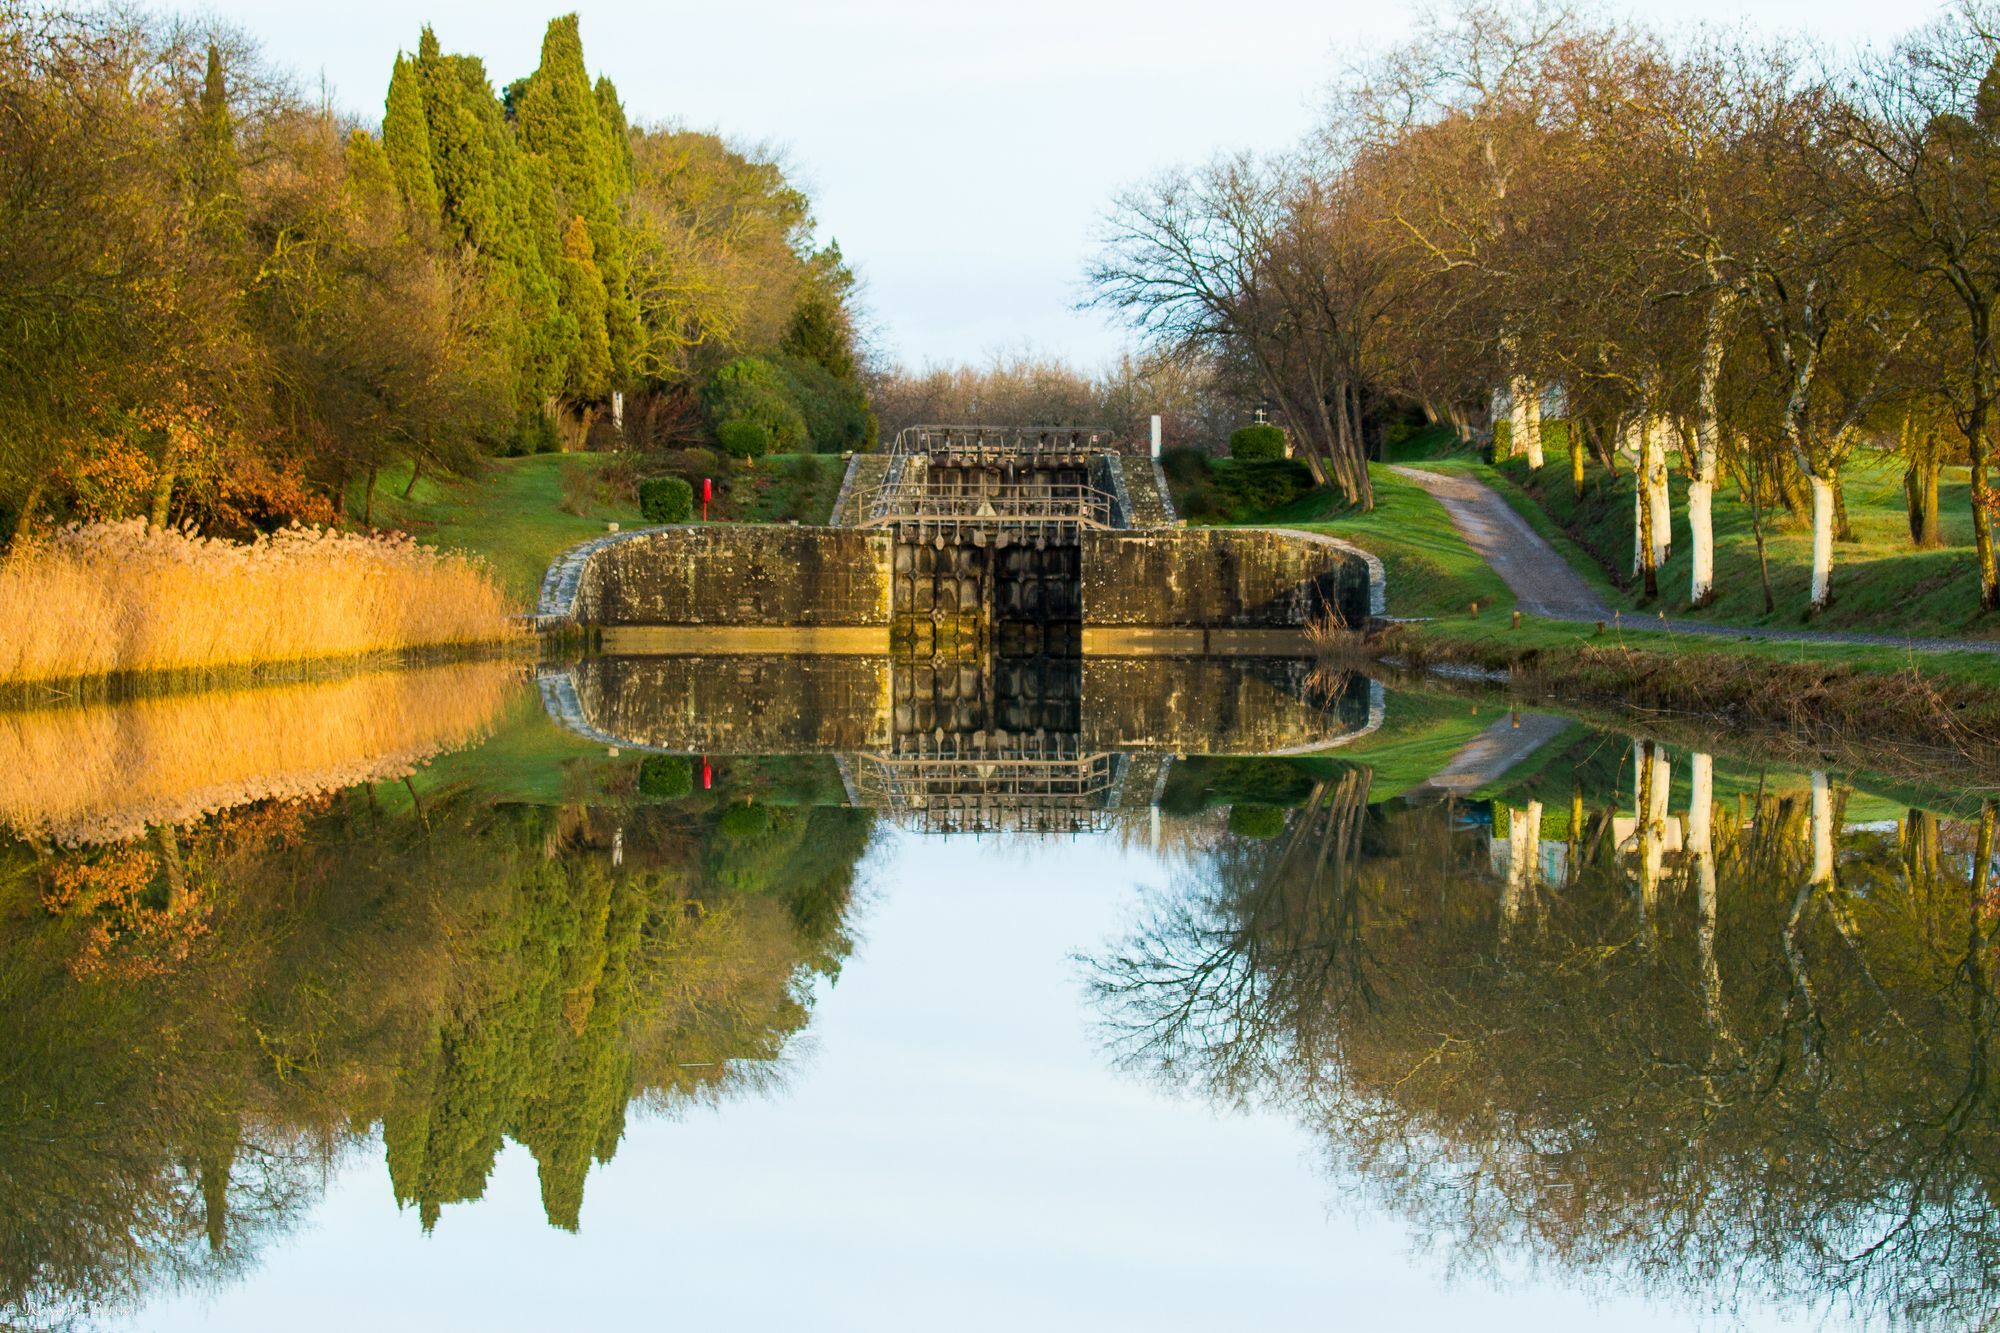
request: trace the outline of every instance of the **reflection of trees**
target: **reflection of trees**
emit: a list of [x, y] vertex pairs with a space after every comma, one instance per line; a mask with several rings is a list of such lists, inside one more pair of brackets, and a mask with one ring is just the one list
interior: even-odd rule
[[[396, 1194], [431, 1226], [445, 1203], [479, 1197], [504, 1138], [517, 1139], [536, 1157], [549, 1221], [574, 1229], [590, 1164], [612, 1156], [631, 1100], [662, 1106], [726, 1092], [776, 1056], [805, 1019], [812, 970], [837, 966], [855, 867], [871, 833], [867, 815], [842, 809], [782, 810], [757, 837], [722, 844], [713, 799], [637, 808], [495, 806], [472, 793], [380, 787], [298, 805], [253, 806], [126, 845], [68, 851], [0, 845], [0, 1193], [11, 1215], [0, 1255], [0, 1316], [51, 1324], [163, 1283], [223, 1278], [313, 1199], [332, 1160], [380, 1126]], [[199, 919], [200, 932], [134, 925]], [[118, 893], [63, 891], [104, 882]]]
[[[1560, 880], [1525, 893], [1519, 865], [1488, 867], [1486, 837], [1454, 836], [1441, 807], [1356, 820], [1369, 853], [1357, 864], [1310, 870], [1287, 851], [1232, 846], [1183, 883], [1098, 974], [1114, 1037], [1125, 1056], [1228, 1099], [1279, 1103], [1322, 1132], [1333, 1164], [1474, 1259], [1529, 1254], [1707, 1299], [1761, 1297], [1844, 1303], [1864, 1316], [1943, 1325], [1982, 1315], [2000, 1288], [2000, 1122], [1993, 1084], [1993, 911], [1967, 867], [1987, 864], [1991, 835], [1913, 815], [1901, 837], [1857, 830], [1834, 838], [1844, 794], [1819, 781], [1805, 794], [1746, 796], [1739, 813], [1712, 804], [1713, 766], [1697, 765], [1691, 786], [1702, 807], [1683, 825], [1657, 799], [1671, 775], [1663, 753], [1641, 747], [1630, 837], [1606, 837], [1614, 811], [1575, 812]], [[1519, 848], [1518, 823], [1498, 827]]]

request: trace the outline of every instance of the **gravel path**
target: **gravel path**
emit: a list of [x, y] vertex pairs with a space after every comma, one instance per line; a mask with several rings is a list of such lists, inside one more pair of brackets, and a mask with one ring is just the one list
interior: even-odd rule
[[1969, 651], [2000, 655], [2000, 641], [1736, 626], [1634, 613], [1629, 620], [1606, 605], [1597, 592], [1500, 494], [1476, 479], [1397, 465], [1391, 469], [1414, 482], [1438, 499], [1462, 535], [1512, 589], [1523, 614], [1568, 622], [1616, 621], [1631, 629], [1657, 630], [1725, 638], [1812, 643], [1904, 647], [1924, 651]]
[[1422, 784], [1422, 789], [1441, 794], [1466, 795], [1498, 779], [1572, 725], [1570, 719], [1556, 715], [1531, 713], [1502, 717], [1462, 747], [1444, 767]]

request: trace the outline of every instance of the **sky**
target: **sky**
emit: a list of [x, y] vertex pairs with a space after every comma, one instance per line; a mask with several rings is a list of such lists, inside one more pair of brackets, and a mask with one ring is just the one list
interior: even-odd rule
[[[1167, 168], [1233, 150], [1282, 151], [1306, 134], [1334, 77], [1407, 29], [1414, 5], [1376, 0], [1018, 0], [981, 4], [934, 0], [759, 0], [758, 4], [647, 0], [577, 0], [588, 62], [616, 82], [632, 118], [717, 130], [741, 144], [769, 144], [810, 192], [823, 239], [836, 239], [862, 278], [872, 341], [881, 354], [912, 366], [969, 361], [1030, 349], [1092, 366], [1108, 362], [1130, 339], [1102, 315], [1076, 309], [1101, 220], [1116, 192]], [[392, 59], [430, 21], [446, 49], [480, 54], [497, 84], [533, 70], [545, 21], [569, 0], [341, 0], [340, 4], [209, 0], [198, 8], [242, 25], [309, 87], [324, 83], [338, 107], [377, 120]], [[1930, 11], [1854, 0], [1628, 0], [1619, 13], [1809, 34], [1836, 48], [1892, 36]]]

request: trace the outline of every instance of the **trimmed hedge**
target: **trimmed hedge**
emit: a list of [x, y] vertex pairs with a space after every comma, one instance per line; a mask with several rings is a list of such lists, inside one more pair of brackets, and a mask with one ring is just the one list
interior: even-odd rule
[[691, 485], [678, 476], [645, 480], [638, 488], [638, 496], [642, 515], [649, 524], [677, 524], [689, 522], [693, 511], [693, 493]]
[[1229, 831], [1242, 838], [1267, 839], [1282, 835], [1285, 825], [1285, 811], [1280, 808], [1263, 804], [1244, 803], [1231, 806], [1228, 822]]
[[692, 763], [686, 756], [653, 755], [642, 761], [638, 779], [638, 788], [642, 795], [655, 800], [672, 801], [683, 799], [693, 792]]
[[1237, 429], [1230, 437], [1230, 457], [1243, 461], [1261, 461], [1283, 459], [1286, 455], [1286, 439], [1284, 431], [1280, 427], [1269, 424], [1253, 424]]

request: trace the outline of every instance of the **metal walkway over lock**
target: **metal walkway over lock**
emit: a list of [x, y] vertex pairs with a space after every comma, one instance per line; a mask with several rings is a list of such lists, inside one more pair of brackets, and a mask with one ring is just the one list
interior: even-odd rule
[[1108, 483], [1106, 459], [1114, 447], [1108, 431], [1063, 427], [920, 426], [903, 429], [893, 443], [881, 484], [859, 501], [858, 525], [893, 528], [901, 539], [945, 545], [1007, 546], [1016, 541], [1073, 543], [1081, 530], [1103, 530], [1130, 526], [1124, 503]]

